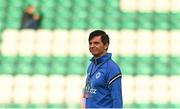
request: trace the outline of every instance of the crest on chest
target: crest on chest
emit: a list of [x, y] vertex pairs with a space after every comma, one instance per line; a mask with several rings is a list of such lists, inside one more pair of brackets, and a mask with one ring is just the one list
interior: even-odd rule
[[101, 72], [97, 72], [95, 75], [96, 80], [97, 79], [100, 78], [101, 74]]

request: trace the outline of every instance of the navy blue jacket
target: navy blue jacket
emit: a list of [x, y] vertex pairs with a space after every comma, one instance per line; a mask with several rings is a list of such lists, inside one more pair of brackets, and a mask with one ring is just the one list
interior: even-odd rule
[[84, 94], [85, 98], [85, 107], [88, 108], [122, 108], [123, 106], [122, 94], [121, 83], [121, 72], [119, 67], [111, 58], [112, 53], [107, 53], [107, 54], [97, 59], [93, 58], [92, 57], [91, 62], [88, 68], [88, 72], [86, 81], [86, 85]]

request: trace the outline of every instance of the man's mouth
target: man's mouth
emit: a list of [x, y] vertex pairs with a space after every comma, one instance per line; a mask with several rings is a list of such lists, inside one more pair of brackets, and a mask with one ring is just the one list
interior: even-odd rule
[[93, 49], [90, 49], [91, 52], [95, 52], [97, 50]]

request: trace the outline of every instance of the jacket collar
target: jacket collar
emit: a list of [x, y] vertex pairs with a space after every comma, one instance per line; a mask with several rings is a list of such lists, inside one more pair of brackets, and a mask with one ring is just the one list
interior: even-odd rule
[[93, 57], [90, 59], [90, 61], [97, 65], [98, 64], [106, 61], [111, 58], [112, 54], [110, 53], [106, 53], [106, 54], [96, 59]]

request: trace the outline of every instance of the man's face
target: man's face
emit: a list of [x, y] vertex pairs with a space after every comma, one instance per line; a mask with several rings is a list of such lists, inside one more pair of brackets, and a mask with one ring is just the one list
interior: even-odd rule
[[103, 55], [105, 53], [106, 53], [107, 50], [106, 50], [108, 46], [108, 44], [106, 44], [104, 45], [101, 40], [101, 36], [95, 36], [94, 38], [89, 41], [89, 49], [93, 56], [95, 57], [99, 57]]
[[28, 13], [33, 13], [35, 11], [35, 7], [31, 6], [28, 8]]

